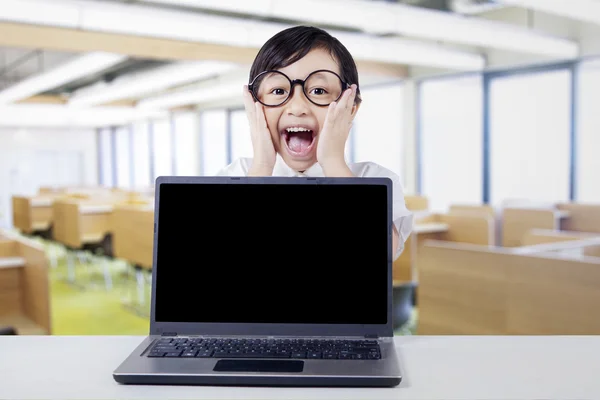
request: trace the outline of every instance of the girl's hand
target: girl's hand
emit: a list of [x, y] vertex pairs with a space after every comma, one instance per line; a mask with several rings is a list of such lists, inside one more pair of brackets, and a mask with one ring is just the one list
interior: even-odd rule
[[247, 117], [250, 125], [251, 139], [253, 147], [253, 163], [249, 175], [262, 176], [270, 176], [272, 174], [276, 159], [276, 153], [267, 124], [262, 104], [254, 101], [253, 95], [249, 92], [247, 85], [244, 85], [243, 94], [244, 103]]
[[317, 159], [323, 169], [336, 170], [346, 165], [344, 156], [346, 142], [348, 138], [353, 119], [352, 111], [356, 94], [357, 85], [353, 84], [350, 88], [346, 90], [338, 102], [333, 102], [329, 106], [324, 125], [319, 138], [317, 149]]

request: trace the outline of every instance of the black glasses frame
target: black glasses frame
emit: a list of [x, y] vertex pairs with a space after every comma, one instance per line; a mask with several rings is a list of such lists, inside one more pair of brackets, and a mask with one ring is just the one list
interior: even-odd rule
[[[334, 100], [332, 102], [338, 101], [342, 96], [345, 90], [346, 90], [352, 85], [344, 81], [338, 74], [333, 71], [325, 69], [321, 69], [311, 72], [304, 80], [300, 79], [291, 80], [287, 75], [280, 71], [272, 70], [264, 71], [260, 73], [249, 83], [248, 88], [255, 100], [267, 107], [278, 107], [286, 103], [292, 96], [296, 84], [299, 84], [302, 88], [302, 92], [309, 101], [314, 104], [321, 107], [325, 107], [332, 103], [324, 105], [325, 104], [319, 104], [310, 99], [305, 90], [305, 83], [313, 74], [321, 72], [328, 72], [334, 74], [340, 80], [342, 89], [339, 96]], [[284, 76], [290, 82], [290, 91], [286, 99], [277, 105], [271, 105], [263, 103], [258, 97], [254, 90], [255, 89], [254, 84], [260, 77], [269, 73], [277, 73]]]

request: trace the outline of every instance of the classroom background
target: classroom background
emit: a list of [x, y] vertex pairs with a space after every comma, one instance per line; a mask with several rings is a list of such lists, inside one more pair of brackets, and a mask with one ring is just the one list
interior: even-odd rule
[[600, 334], [600, 323], [600, 1], [480, 0], [263, 0], [117, 0], [113, 1], [1, 0], [0, 13], [0, 333], [66, 335], [147, 334], [152, 262], [153, 181], [160, 175], [212, 175], [238, 157], [253, 156], [241, 91], [258, 48], [272, 35], [288, 26], [304, 24], [322, 27], [341, 40], [357, 60], [363, 102], [349, 136], [346, 155], [350, 162], [375, 161], [400, 175], [409, 207], [415, 214], [415, 226], [401, 257], [394, 262], [394, 324], [397, 335], [440, 334]]

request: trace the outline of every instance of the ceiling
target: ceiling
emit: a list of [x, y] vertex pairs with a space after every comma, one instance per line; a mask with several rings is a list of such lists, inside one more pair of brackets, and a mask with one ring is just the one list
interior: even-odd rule
[[[27, 49], [0, 47], [0, 91], [18, 82], [36, 74], [41, 73], [61, 64], [74, 57], [78, 53], [62, 52], [40, 49]], [[69, 94], [78, 89], [101, 82], [109, 82], [122, 75], [143, 71], [166, 64], [168, 62], [146, 59], [137, 59], [131, 58], [106, 70], [53, 89], [43, 94]], [[456, 13], [462, 10], [467, 10], [471, 13], [479, 10], [484, 11], [491, 5], [498, 7], [494, 0], [368, 0], [376, 2], [399, 3], [446, 12]], [[146, 4], [139, 0], [96, 0], [101, 2], [112, 3], [131, 4], [168, 9], [178, 9], [197, 13], [235, 17], [242, 17], [246, 19], [284, 23], [297, 21], [293, 21], [271, 18], [261, 18], [257, 16], [195, 8], [191, 9], [183, 7], [160, 4]], [[346, 27], [335, 26], [330, 28], [346, 31], [357, 31]]]
[[[0, 43], [21, 47], [0, 47], [0, 106], [39, 102], [81, 107], [125, 106], [131, 108], [153, 107], [164, 111], [202, 104], [218, 100], [203, 94], [222, 91], [232, 98], [225, 86], [236, 83], [235, 98], [239, 102], [239, 72], [247, 73], [248, 66], [263, 42], [285, 26], [300, 24], [312, 24], [329, 30], [347, 46], [359, 64], [361, 83], [377, 84], [405, 78], [413, 66], [449, 71], [482, 70], [486, 65], [486, 49], [490, 48], [551, 57], [569, 57], [576, 52], [576, 44], [565, 37], [552, 37], [512, 23], [496, 22], [478, 14], [504, 6], [493, 0], [333, 0], [173, 0], [79, 0], [75, 1], [19, 0], [2, 0], [8, 12], [0, 11]], [[25, 96], [17, 93], [23, 87], [50, 75], [57, 69], [63, 73], [61, 78]], [[198, 73], [197, 68], [204, 69], [203, 61], [234, 64], [235, 71], [206, 67], [206, 73]], [[90, 66], [88, 56], [117, 56], [114, 62], [106, 60]], [[65, 67], [83, 62], [78, 74], [65, 72]], [[159, 101], [180, 96], [178, 105]], [[27, 2], [37, 5], [40, 10], [23, 6]], [[177, 79], [180, 75], [188, 74], [191, 78]], [[189, 74], [190, 62], [196, 70]], [[323, 13], [315, 12], [322, 5]], [[156, 80], [164, 82], [153, 86]], [[123, 95], [127, 85], [128, 96]]]

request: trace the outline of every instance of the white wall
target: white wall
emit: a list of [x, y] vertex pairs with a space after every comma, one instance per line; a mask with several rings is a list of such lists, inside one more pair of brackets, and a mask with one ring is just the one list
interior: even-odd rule
[[5, 227], [12, 226], [11, 196], [17, 194], [35, 194], [40, 186], [57, 185], [96, 185], [98, 180], [97, 148], [95, 131], [91, 129], [86, 130], [4, 128], [0, 128], [0, 226]]

